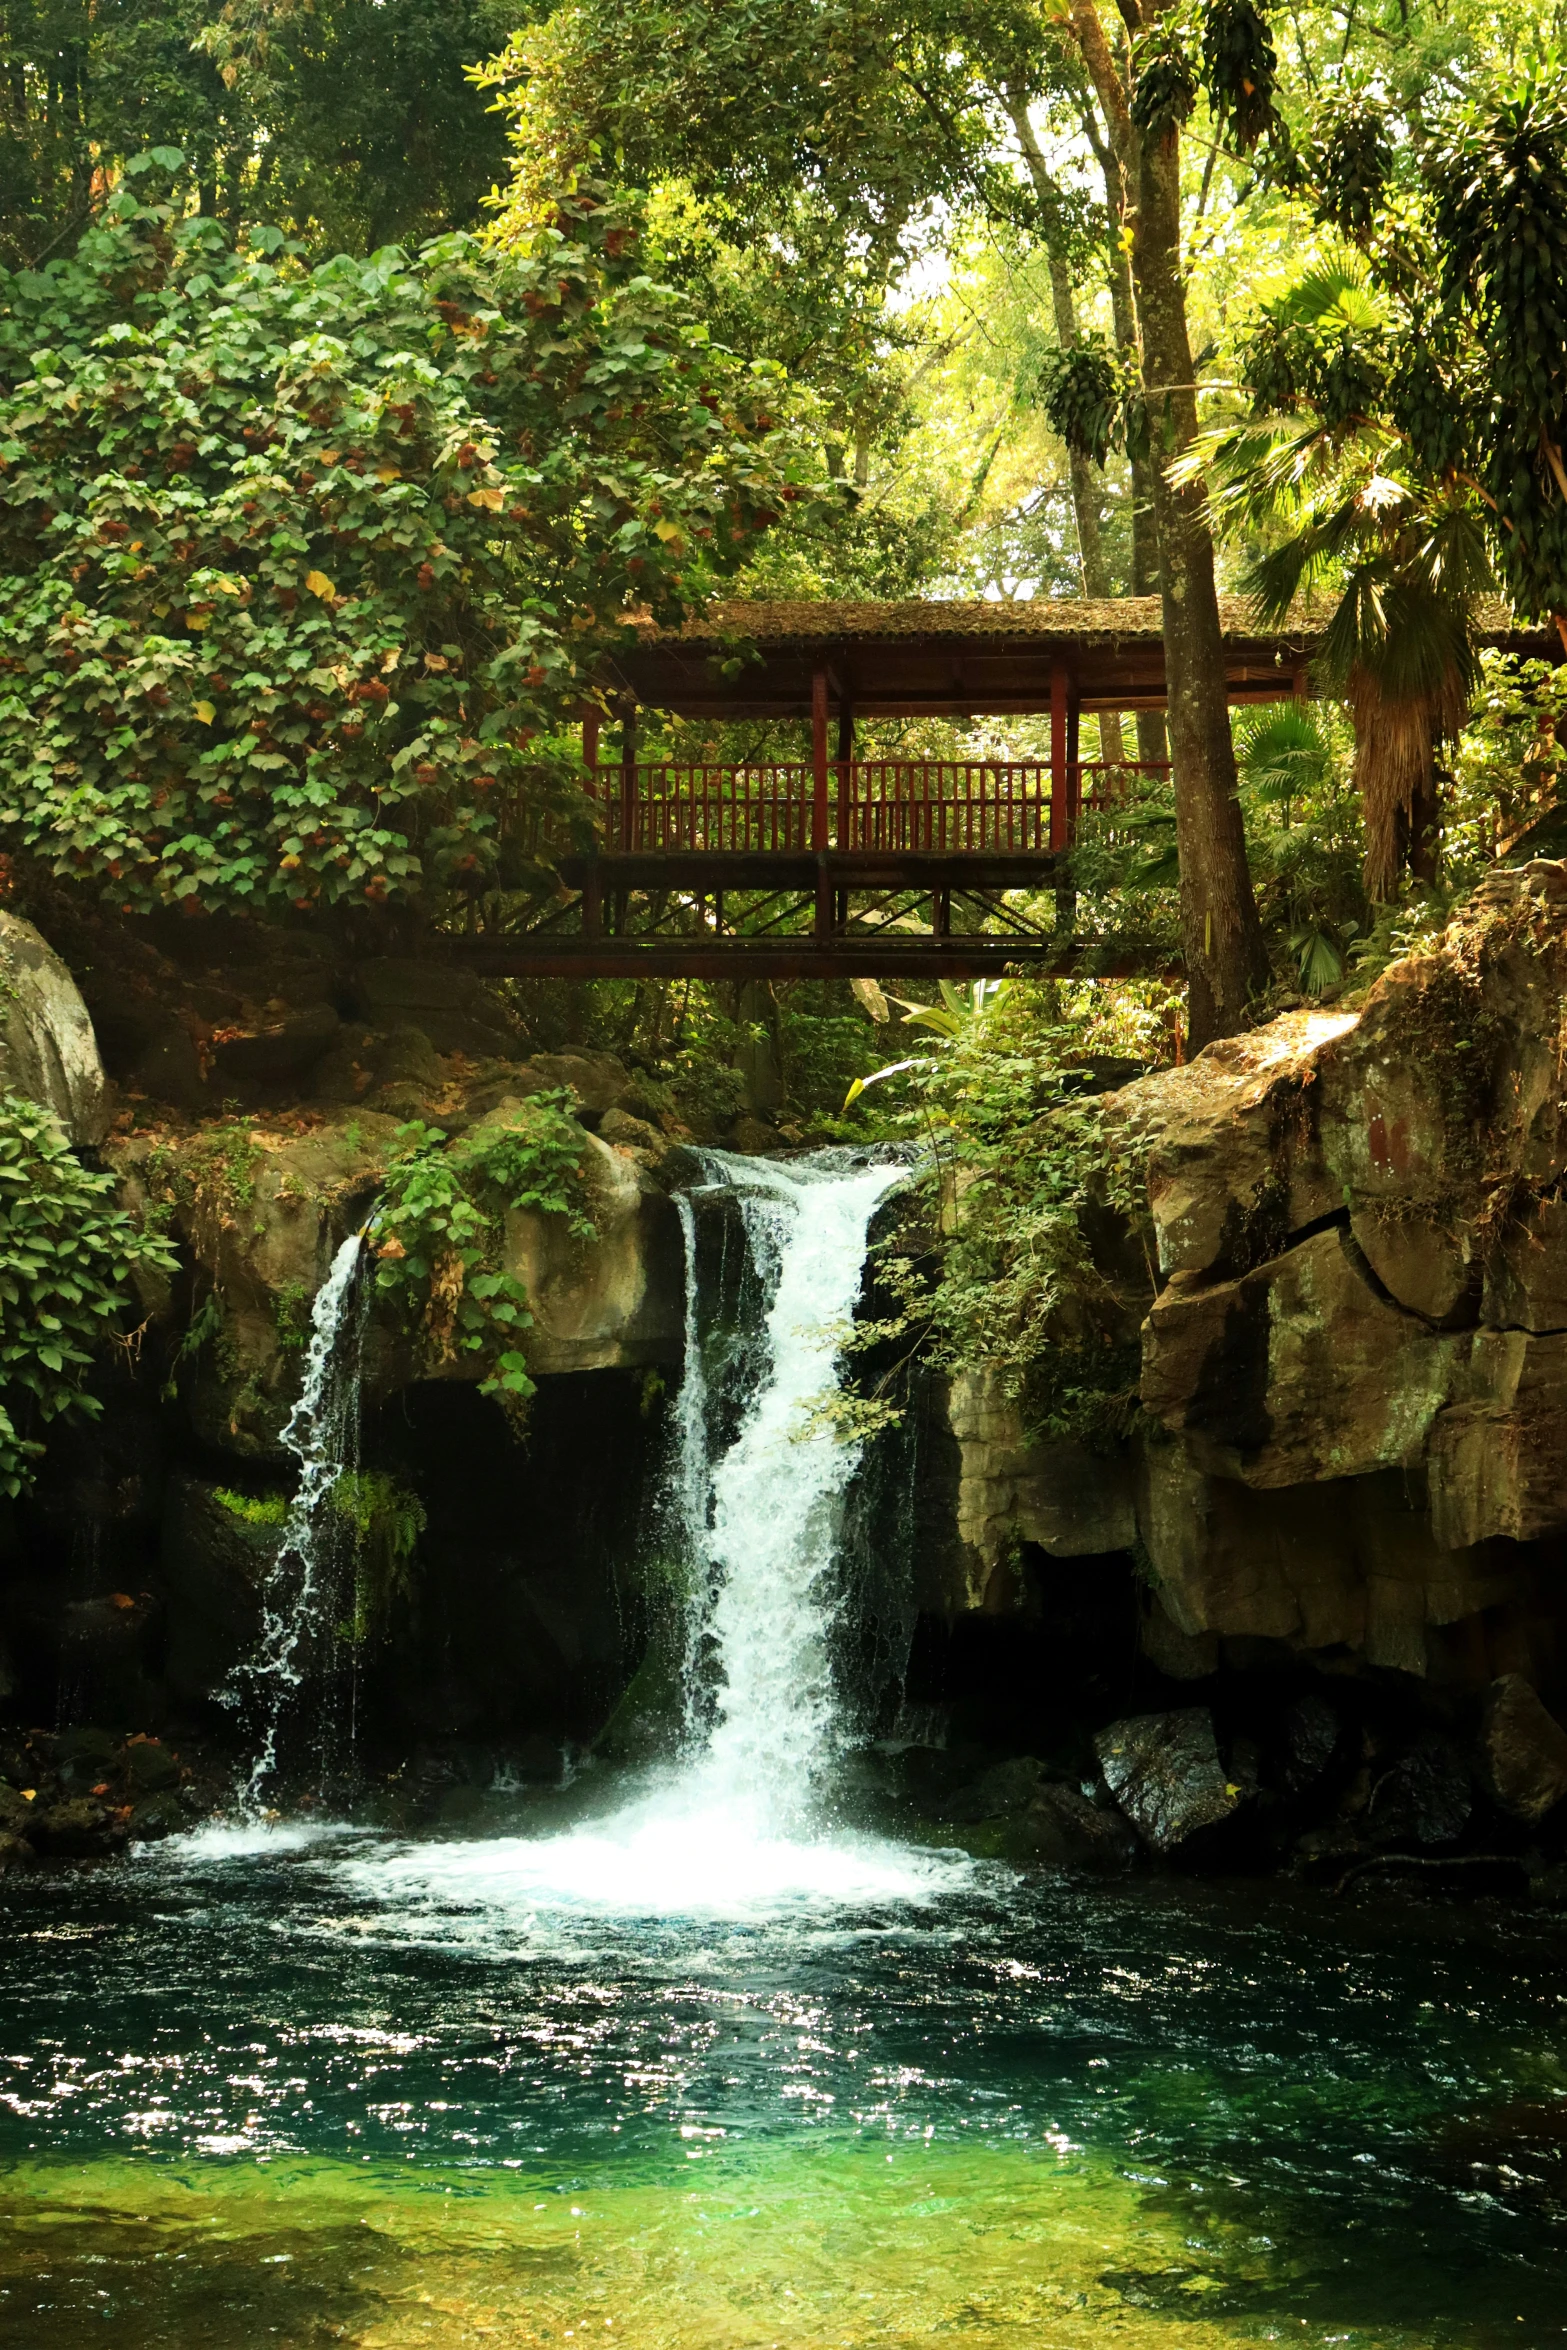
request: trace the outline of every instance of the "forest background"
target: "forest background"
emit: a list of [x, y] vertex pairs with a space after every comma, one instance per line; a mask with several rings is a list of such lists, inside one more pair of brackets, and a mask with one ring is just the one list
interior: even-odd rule
[[[565, 792], [582, 675], [632, 605], [673, 616], [713, 593], [776, 598], [1111, 596], [1158, 591], [1153, 524], [1212, 534], [1220, 590], [1317, 595], [1344, 620], [1314, 700], [1236, 724], [1246, 1018], [1358, 990], [1555, 797], [1555, 719], [1567, 673], [1471, 650], [1479, 601], [1504, 590], [1542, 622], [1561, 610], [1562, 283], [1567, 283], [1559, 8], [1428, 5], [1093, 7], [1088, 0], [675, 0], [634, 13], [602, 0], [531, 13], [503, 0], [32, 0], [1, 9], [0, 209], [5, 707], [11, 890], [41, 914], [62, 886], [154, 922], [173, 904], [344, 924], [399, 942], [504, 922], [540, 880], [500, 807]], [[1135, 937], [1149, 977], [1025, 983], [947, 1012], [937, 1041], [965, 1051], [988, 1028], [987, 1114], [1022, 1117], [1085, 1054], [1154, 1061], [1181, 1047], [1186, 991], [1161, 973], [1192, 948], [1191, 840], [1167, 782], [1142, 777], [1077, 851], [1078, 921], [1110, 960]], [[605, 1044], [731, 1106], [748, 1084], [788, 1139], [864, 1132], [897, 1089], [842, 1098], [889, 1050], [874, 988], [519, 983], [518, 1006], [541, 1041]], [[1509, 105], [1535, 189], [1540, 271], [1524, 336], [1497, 335], [1497, 270], [1457, 199]], [[351, 529], [320, 489], [373, 372], [417, 345], [422, 458], [358, 469]], [[133, 404], [101, 360], [129, 279], [228, 402], [232, 454], [207, 445], [176, 364], [141, 375]], [[1162, 202], [1179, 270], [1192, 379], [1147, 397], [1156, 288], [1137, 245]], [[866, 750], [1028, 756], [1041, 747], [1032, 721], [867, 728]], [[316, 428], [286, 382], [305, 287], [343, 358]], [[665, 725], [643, 732], [644, 757], [796, 753], [787, 729]], [[316, 532], [401, 554], [419, 590], [354, 589], [310, 558]], [[264, 525], [294, 531], [301, 587], [270, 576], [247, 465], [299, 431]], [[525, 413], [482, 387], [462, 337], [481, 312], [510, 352]], [[83, 683], [95, 661], [161, 703], [139, 734]], [[1535, 434], [1512, 521], [1500, 416], [1523, 411]], [[243, 708], [213, 650], [229, 624], [260, 682]], [[417, 644], [425, 667], [388, 716], [385, 662]], [[1084, 753], [1156, 755], [1164, 745], [1127, 722]], [[1366, 745], [1409, 736], [1413, 766], [1378, 780]], [[236, 420], [260, 387], [286, 425], [247, 435]], [[452, 638], [486, 651], [460, 690], [447, 675]], [[156, 470], [162, 540], [133, 538]], [[284, 608], [263, 647], [256, 593], [269, 585]], [[1541, 375], [1536, 397], [1504, 379], [1507, 351]], [[403, 777], [400, 801], [369, 776], [378, 759]], [[290, 677], [316, 697], [281, 723]], [[1462, 419], [1467, 445], [1439, 448], [1441, 418]], [[602, 386], [611, 357], [643, 396]]]

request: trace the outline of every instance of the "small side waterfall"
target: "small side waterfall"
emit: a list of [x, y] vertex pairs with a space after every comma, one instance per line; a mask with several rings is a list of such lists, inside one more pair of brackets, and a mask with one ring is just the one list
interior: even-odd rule
[[241, 1808], [254, 1815], [262, 1810], [262, 1792], [277, 1767], [279, 1742], [285, 1711], [304, 1678], [305, 1652], [325, 1627], [325, 1613], [333, 1596], [328, 1537], [322, 1513], [340, 1473], [356, 1464], [362, 1288], [356, 1281], [363, 1245], [357, 1233], [343, 1242], [315, 1299], [301, 1392], [281, 1439], [299, 1465], [299, 1477], [275, 1560], [262, 1590], [262, 1630], [254, 1653], [231, 1674], [222, 1698], [252, 1718], [260, 1737], [255, 1759], [240, 1795]]
[[800, 1823], [842, 1740], [840, 1709], [832, 1668], [833, 1577], [844, 1497], [862, 1448], [809, 1425], [809, 1406], [837, 1386], [843, 1331], [859, 1295], [870, 1217], [903, 1172], [896, 1163], [839, 1167], [704, 1155], [704, 1171], [736, 1191], [750, 1254], [769, 1296], [765, 1329], [765, 1368], [745, 1407], [736, 1439], [715, 1465], [709, 1466], [706, 1394], [698, 1332], [695, 1217], [691, 1201], [680, 1203], [687, 1265], [687, 1368], [677, 1409], [679, 1505], [697, 1567], [692, 1652], [705, 1640], [717, 1672], [716, 1712], [705, 1750], [691, 1757], [690, 1772], [706, 1798], [740, 1805], [773, 1832]]

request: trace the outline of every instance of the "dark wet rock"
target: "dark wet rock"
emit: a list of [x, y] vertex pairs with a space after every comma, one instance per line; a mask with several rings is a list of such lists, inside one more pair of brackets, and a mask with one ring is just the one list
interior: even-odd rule
[[35, 1805], [27, 1801], [20, 1791], [7, 1784], [0, 1785], [0, 1832], [12, 1836], [27, 1836], [35, 1815]]
[[1366, 1830], [1373, 1844], [1382, 1846], [1414, 1842], [1426, 1847], [1452, 1843], [1461, 1835], [1473, 1811], [1473, 1793], [1468, 1767], [1454, 1743], [1437, 1732], [1427, 1733], [1377, 1781], [1366, 1816]]
[[79, 1725], [59, 1733], [55, 1741], [54, 1758], [61, 1770], [74, 1770], [80, 1775], [79, 1766], [86, 1766], [100, 1777], [104, 1769], [112, 1767], [118, 1758], [119, 1742], [111, 1731], [88, 1725]]
[[1331, 1763], [1340, 1743], [1341, 1727], [1338, 1715], [1325, 1697], [1310, 1691], [1291, 1707], [1285, 1722], [1286, 1757], [1283, 1781], [1288, 1792], [1297, 1793], [1314, 1784]]
[[171, 1020], [157, 1029], [130, 1061], [123, 1074], [123, 1087], [132, 1097], [140, 1095], [189, 1115], [199, 1115], [213, 1103], [197, 1045], [184, 1024]]
[[1530, 1880], [1530, 1893], [1532, 1900], [1542, 1907], [1550, 1910], [1567, 1912], [1567, 1862], [1562, 1862], [1537, 1871]]
[[125, 1756], [126, 1773], [133, 1790], [149, 1794], [177, 1787], [180, 1781], [180, 1767], [177, 1757], [158, 1740], [138, 1739], [128, 1744]]
[[1567, 1732], [1546, 1707], [1531, 1684], [1516, 1672], [1499, 1677], [1484, 1693], [1479, 1738], [1480, 1778], [1501, 1808], [1517, 1818], [1531, 1822], [1542, 1820], [1567, 1794]]
[[322, 1003], [250, 1030], [226, 1034], [212, 1046], [212, 1066], [220, 1093], [224, 1082], [271, 1084], [304, 1080], [334, 1042], [340, 1026], [339, 1016], [330, 1005]]
[[196, 1478], [178, 1477], [171, 1486], [163, 1542], [163, 1570], [168, 1601], [170, 1634], [166, 1667], [170, 1688], [180, 1701], [210, 1700], [231, 1670], [253, 1650], [261, 1625], [261, 1587], [276, 1558], [282, 1526], [252, 1523], [217, 1497], [221, 1489]]
[[1035, 1800], [1045, 1780], [1045, 1766], [1036, 1758], [1024, 1756], [1008, 1759], [982, 1774], [980, 1778], [956, 1790], [943, 1805], [939, 1816], [947, 1822], [964, 1824], [1005, 1817], [1024, 1811]]
[[516, 1043], [503, 1011], [474, 974], [441, 964], [394, 958], [373, 958], [357, 966], [353, 976], [354, 1007], [371, 1026], [386, 1029], [414, 1026], [423, 1032], [437, 1052], [515, 1057]]
[[1241, 1798], [1239, 1788], [1226, 1777], [1218, 1752], [1212, 1716], [1208, 1708], [1190, 1708], [1120, 1720], [1099, 1733], [1093, 1742], [1108, 1786], [1120, 1808], [1146, 1842], [1161, 1853], [1170, 1850], [1194, 1834], [1231, 1816]]
[[177, 1794], [162, 1792], [143, 1797], [132, 1806], [127, 1824], [129, 1836], [136, 1841], [156, 1841], [187, 1830], [191, 1822]]
[[42, 1810], [31, 1826], [31, 1840], [40, 1854], [50, 1858], [101, 1857], [117, 1849], [124, 1839], [124, 1825], [106, 1805], [90, 1797], [75, 1797]]
[[1041, 1786], [1024, 1814], [1022, 1824], [1034, 1834], [1037, 1860], [1044, 1865], [1096, 1871], [1121, 1871], [1132, 1865], [1137, 1853], [1136, 1838], [1119, 1812], [1098, 1806], [1078, 1789], [1062, 1784], [1047, 1783]]
[[0, 1831], [0, 1871], [21, 1868], [32, 1865], [36, 1857], [33, 1847], [25, 1838], [7, 1831]]

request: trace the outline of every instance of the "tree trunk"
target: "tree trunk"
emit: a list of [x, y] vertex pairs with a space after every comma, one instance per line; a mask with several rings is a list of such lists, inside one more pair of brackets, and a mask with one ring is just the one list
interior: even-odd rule
[[[1105, 189], [1106, 210], [1112, 231], [1106, 254], [1115, 342], [1124, 359], [1141, 366], [1130, 264], [1119, 233], [1129, 213], [1126, 179], [1114, 145], [1102, 132], [1090, 99], [1084, 99], [1084, 126], [1101, 168]], [[1159, 546], [1156, 516], [1154, 467], [1148, 457], [1131, 457], [1131, 593], [1142, 597], [1160, 593]], [[1156, 709], [1136, 712], [1137, 758], [1144, 764], [1162, 764], [1169, 756], [1164, 714]]]
[[1197, 408], [1180, 258], [1178, 134], [1144, 140], [1137, 135], [1093, 0], [1071, 0], [1071, 21], [1137, 198], [1132, 263], [1154, 463], [1154, 505], [1159, 537], [1168, 718], [1175, 787], [1183, 941], [1189, 988], [1189, 1032], [1194, 1049], [1243, 1027], [1249, 998], [1266, 977], [1267, 959], [1248, 866], [1230, 725], [1212, 542], [1204, 521], [1201, 483], [1179, 491], [1167, 480], [1166, 465], [1187, 447], [1197, 432]]

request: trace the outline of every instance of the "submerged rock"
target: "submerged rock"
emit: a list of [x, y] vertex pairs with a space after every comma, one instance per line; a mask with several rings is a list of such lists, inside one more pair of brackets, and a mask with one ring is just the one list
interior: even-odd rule
[[1231, 1816], [1241, 1799], [1241, 1789], [1226, 1777], [1218, 1752], [1212, 1715], [1206, 1707], [1133, 1717], [1113, 1723], [1097, 1734], [1094, 1744], [1109, 1790], [1138, 1833], [1157, 1851], [1167, 1852], [1200, 1830]]
[[1532, 1823], [1543, 1819], [1567, 1794], [1567, 1732], [1544, 1704], [1530, 1683], [1517, 1673], [1500, 1676], [1487, 1690], [1482, 1710], [1479, 1745], [1481, 1776], [1499, 1806], [1515, 1817]]

